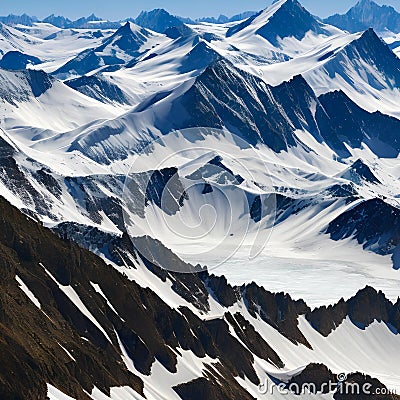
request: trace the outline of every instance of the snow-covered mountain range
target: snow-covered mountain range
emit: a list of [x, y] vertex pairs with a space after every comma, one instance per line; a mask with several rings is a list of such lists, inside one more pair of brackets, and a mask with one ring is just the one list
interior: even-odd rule
[[[395, 54], [400, 30], [384, 22], [371, 2], [362, 1], [345, 17], [320, 21], [295, 0], [278, 0], [262, 11], [246, 14], [240, 21], [184, 21], [161, 10], [143, 13], [137, 19], [112, 26], [92, 15], [79, 25], [53, 17], [41, 22], [26, 17], [0, 24], [0, 171], [1, 217], [0, 253], [7, 290], [0, 294], [0, 337], [13, 348], [7, 366], [0, 369], [0, 398], [65, 400], [70, 399], [264, 399], [263, 385], [339, 381], [342, 373], [352, 383], [368, 382], [376, 389], [400, 390], [396, 355], [399, 351], [400, 187], [400, 58]], [[359, 9], [363, 25], [347, 26], [336, 21], [354, 20]], [[311, 398], [343, 399], [336, 386], [335, 393], [322, 393]], [[16, 386], [23, 375], [28, 377], [20, 388]]]

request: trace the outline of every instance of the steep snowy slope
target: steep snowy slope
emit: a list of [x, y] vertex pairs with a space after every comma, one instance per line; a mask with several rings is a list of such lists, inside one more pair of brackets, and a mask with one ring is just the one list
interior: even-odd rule
[[399, 68], [399, 60], [387, 46], [378, 37], [371, 29], [361, 34], [348, 35], [344, 34], [334, 35], [322, 41], [311, 49], [300, 54], [287, 61], [271, 64], [257, 65], [248, 58], [243, 58], [240, 63], [240, 67], [254, 74], [258, 74], [268, 83], [276, 85], [298, 74], [302, 74], [318, 95], [335, 90], [342, 90], [354, 101], [368, 111], [378, 111], [395, 116], [399, 116], [398, 100], [399, 96], [398, 82]]
[[[334, 301], [345, 294], [349, 295], [361, 287], [360, 282], [383, 289], [392, 298], [397, 298], [398, 276], [391, 268], [391, 257], [371, 256], [347, 242], [336, 246], [326, 233], [330, 223], [364, 198], [371, 198], [383, 195], [395, 198], [399, 171], [388, 165], [378, 171], [377, 178], [382, 184], [370, 183], [371, 179], [364, 173], [357, 172], [358, 178], [347, 174], [351, 165], [337, 160], [333, 151], [304, 131], [295, 131], [295, 137], [302, 140], [302, 145], [289, 148], [287, 152], [275, 153], [264, 145], [257, 151], [242, 145], [227, 132], [203, 128], [180, 135], [173, 134], [166, 137], [146, 156], [125, 158], [127, 152], [134, 153], [146, 145], [139, 142], [137, 148], [132, 147], [134, 137], [130, 137], [131, 148], [122, 155], [123, 139], [111, 136], [101, 144], [110, 157], [123, 159], [106, 165], [100, 165], [82, 155], [83, 147], [67, 153], [65, 143], [58, 142], [58, 149], [37, 151], [21, 146], [16, 150], [4, 141], [2, 152], [9, 155], [2, 168], [3, 193], [13, 203], [31, 215], [37, 215], [50, 226], [56, 227], [68, 222], [97, 227], [103, 231], [119, 234], [128, 228], [133, 236], [147, 234], [159, 240], [192, 263], [205, 263], [212, 267], [218, 266], [244, 240], [237, 259], [243, 261], [237, 265], [236, 255], [225, 263], [227, 267], [222, 269], [235, 282], [240, 283], [249, 278], [242, 268], [243, 262], [267, 288], [290, 288], [292, 293], [311, 300], [313, 305]], [[297, 272], [290, 270], [290, 265], [317, 277], [299, 287], [281, 275], [284, 270], [289, 278]], [[91, 239], [75, 238], [81, 243], [86, 243], [90, 249], [108, 254], [106, 238], [99, 232], [101, 246]], [[135, 159], [135, 168], [131, 172], [132, 182], [143, 182], [138, 191], [133, 188], [129, 196], [124, 190], [126, 176]], [[261, 239], [261, 250], [264, 240], [270, 240], [263, 253], [252, 261], [248, 260], [249, 249]], [[371, 152], [359, 149], [359, 153], [376, 169], [379, 164]], [[195, 232], [208, 231], [209, 223], [216, 228], [200, 240]], [[328, 268], [330, 279], [326, 280], [317, 273], [322, 268]], [[216, 254], [211, 252], [217, 242], [228, 244], [226, 248], [220, 246]], [[221, 162], [210, 163], [217, 153], [225, 156]], [[269, 239], [270, 227], [276, 209], [276, 223]], [[343, 285], [344, 277], [352, 277], [352, 284]], [[328, 290], [333, 281], [342, 283], [333, 290]], [[211, 209], [209, 214], [202, 214], [202, 206]], [[276, 193], [271, 203], [265, 202], [272, 194]], [[319, 282], [314, 291], [304, 291]], [[173, 193], [174, 202], [170, 202], [168, 193]], [[388, 169], [393, 169], [390, 175], [383, 172]], [[276, 286], [275, 275], [281, 276]], [[147, 193], [147, 203], [143, 199], [143, 193]], [[336, 259], [334, 266], [330, 266], [332, 258]], [[273, 211], [266, 212], [269, 203]], [[64, 134], [62, 139], [68, 141], [68, 135]], [[214, 212], [218, 218], [214, 226]], [[173, 183], [183, 182], [183, 187]], [[258, 231], [258, 240], [253, 239]], [[146, 181], [152, 184], [147, 188]]]
[[119, 114], [119, 110], [96, 101], [80, 94], [44, 72], [32, 70], [18, 71], [8, 71], [0, 69], [0, 79], [1, 83], [0, 96], [0, 117], [3, 129], [19, 129], [30, 137], [35, 136], [47, 130], [58, 132], [66, 131], [98, 119], [110, 118]]
[[[269, 288], [291, 287], [294, 293], [299, 293], [314, 304], [337, 300], [342, 294], [357, 290], [360, 282], [383, 289], [391, 296], [396, 296], [398, 276], [391, 271], [391, 257], [372, 256], [348, 242], [334, 245], [326, 233], [331, 222], [362, 199], [385, 196], [395, 201], [399, 172], [395, 167], [396, 159], [386, 162], [377, 159], [377, 155], [395, 157], [398, 153], [397, 136], [399, 121], [384, 115], [368, 113], [356, 105], [342, 93], [337, 92], [317, 98], [301, 77], [277, 87], [268, 87], [260, 80], [237, 69], [220, 60], [193, 81], [165, 97], [153, 97], [122, 117], [96, 125], [47, 138], [42, 136], [30, 141], [16, 130], [9, 132], [29, 156], [41, 164], [31, 165], [23, 160], [17, 162], [22, 170], [29, 171], [29, 180], [40, 194], [27, 194], [27, 198], [33, 198], [23, 206], [40, 215], [52, 226], [67, 221], [73, 221], [111, 232], [121, 232], [125, 228], [123, 214], [129, 205], [123, 197], [123, 187], [126, 175], [139, 152], [155, 137], [170, 130], [202, 125], [225, 129], [224, 133], [210, 133], [209, 129], [199, 129], [184, 139], [178, 137], [162, 146], [161, 159], [189, 147], [201, 145], [199, 151], [167, 163], [166, 168], [184, 166], [194, 171], [199, 168], [199, 158], [209, 147], [219, 154], [226, 151], [241, 162], [241, 167], [229, 168], [247, 181], [238, 186], [218, 185], [217, 175], [203, 178], [197, 184], [200, 193], [194, 192], [173, 217], [150, 201], [147, 216], [151, 229], [136, 215], [131, 217], [141, 229], [139, 233], [153, 236], [195, 264], [202, 261], [212, 266], [221, 261], [221, 255], [207, 260], [203, 252], [210, 249], [206, 236], [204, 242], [193, 247], [189, 234], [187, 246], [182, 246], [182, 238], [171, 233], [168, 226], [181, 229], [179, 220], [197, 222], [201, 205], [212, 205], [222, 217], [228, 207], [216, 196], [220, 191], [233, 203], [233, 216], [240, 209], [245, 211], [232, 227], [221, 218], [211, 242], [216, 243], [232, 233], [235, 239], [247, 238], [250, 244], [259, 226], [259, 195], [265, 196], [269, 190], [284, 197], [278, 204], [277, 224], [272, 232], [271, 245], [265, 250], [274, 256], [256, 261], [254, 273]], [[318, 290], [308, 292], [303, 289], [314, 285], [292, 285], [280, 277], [277, 281], [263, 278], [267, 269], [278, 276], [283, 264], [291, 277], [293, 264], [317, 274]], [[253, 165], [254, 154], [248, 155], [240, 145], [232, 146], [226, 128], [258, 146], [265, 143], [259, 156], [267, 164]], [[361, 158], [377, 172], [376, 178], [383, 184], [372, 183], [364, 172], [357, 180], [348, 171], [354, 160], [337, 160], [338, 156]], [[341, 280], [344, 272], [357, 277], [354, 285], [339, 285], [335, 291], [328, 291], [329, 283], [318, 277], [319, 268], [330, 268], [332, 281]], [[137, 172], [144, 172], [161, 167], [146, 156]], [[240, 282], [245, 278], [234, 258], [231, 265], [234, 282]], [[49, 192], [44, 183], [52, 175], [58, 183]], [[51, 208], [42, 208], [42, 202], [34, 199], [53, 198]], [[287, 146], [276, 154], [270, 147], [283, 145]], [[334, 268], [328, 267], [331, 256], [338, 260]], [[18, 190], [7, 195], [14, 204]], [[46, 178], [38, 178], [37, 173], [44, 168]], [[229, 100], [233, 93], [239, 93], [234, 102]], [[252, 175], [245, 176], [243, 170], [250, 168]], [[191, 174], [179, 172], [179, 176], [185, 178]], [[218, 190], [210, 191], [210, 186], [217, 185]], [[168, 219], [166, 227], [159, 222]], [[11, 168], [6, 176], [15, 174]], [[262, 234], [268, 236], [268, 228]]]
[[105, 103], [115, 103], [124, 105], [128, 105], [134, 102], [134, 99], [129, 98], [129, 96], [120, 89], [121, 88], [100, 74], [97, 74], [89, 76], [85, 76], [65, 81], [65, 84], [85, 95]]
[[[281, 49], [291, 58], [282, 62], [266, 63], [259, 63], [260, 59], [249, 57], [241, 57], [238, 66], [252, 73], [257, 74], [270, 84], [276, 85], [298, 74], [302, 74], [318, 95], [332, 90], [342, 90], [354, 101], [368, 111], [380, 111], [395, 116], [399, 116], [398, 100], [399, 96], [398, 82], [399, 66], [399, 60], [371, 29], [361, 34], [332, 33], [330, 36], [322, 37], [311, 46], [305, 47], [297, 46], [297, 53], [290, 51], [290, 45]], [[248, 50], [260, 56], [265, 56], [264, 52], [257, 50], [255, 46], [249, 45]], [[244, 49], [243, 44], [247, 42], [240, 39], [238, 45]], [[252, 38], [249, 44], [258, 42]], [[301, 43], [305, 45], [305, 39]], [[229, 54], [225, 56], [229, 59]]]
[[0, 55], [3, 55], [9, 51], [18, 51], [25, 52], [26, 49], [32, 47], [39, 44], [39, 40], [36, 39], [26, 34], [20, 32], [9, 26], [0, 23]]
[[368, 111], [374, 111], [379, 110], [385, 113], [398, 117], [400, 116], [398, 105], [400, 98], [400, 61], [371, 29], [362, 34], [359, 39], [354, 41], [333, 56], [321, 67], [305, 73], [305, 77], [318, 94], [325, 93], [333, 89], [341, 89], [354, 101]]
[[[297, 77], [286, 83], [274, 87], [265, 84], [263, 80], [236, 68], [224, 59], [215, 62], [196, 78], [183, 84], [175, 90], [151, 96], [134, 109], [112, 121], [106, 121], [100, 125], [96, 124], [69, 133], [31, 144], [37, 149], [47, 149], [68, 146], [70, 150], [78, 150], [100, 163], [111, 163], [117, 159], [123, 159], [144, 140], [148, 140], [160, 133], [164, 134], [174, 130], [199, 126], [221, 129], [225, 128], [253, 145], [259, 142], [265, 143], [273, 150], [280, 152], [296, 145], [297, 141], [294, 134], [295, 130], [306, 130], [314, 136], [317, 141], [326, 142], [338, 155], [346, 156], [350, 154], [343, 142], [352, 147], [361, 147], [363, 143], [369, 146], [376, 155], [397, 156], [399, 149], [397, 138], [399, 121], [379, 113], [371, 114], [360, 108], [341, 92], [331, 93], [317, 98], [311, 88], [303, 78]], [[342, 114], [337, 114], [335, 101], [339, 98], [344, 106]], [[344, 123], [341, 117], [349, 113]]]
[[[327, 91], [342, 90], [358, 104], [368, 111], [379, 111], [395, 116], [399, 116], [397, 79], [399, 63], [392, 53], [371, 29], [363, 33], [349, 34], [331, 26], [320, 23], [295, 1], [278, 1], [263, 11], [234, 27], [192, 26], [194, 30], [203, 33], [207, 30], [212, 30], [213, 36], [209, 40], [221, 54], [237, 66], [253, 74], [261, 76], [267, 83], [277, 85], [299, 74], [303, 74], [318, 95]], [[395, 42], [395, 38], [388, 39], [393, 47]]]
[[[368, 196], [387, 191], [380, 188], [375, 190], [346, 188], [345, 183], [329, 178], [349, 166], [347, 160], [342, 164], [332, 164], [333, 170], [328, 170], [314, 182], [306, 177], [309, 172], [304, 160], [321, 168], [325, 158], [331, 159], [354, 156], [365, 158], [380, 156], [396, 157], [399, 151], [397, 136], [399, 121], [378, 113], [371, 114], [359, 107], [342, 92], [327, 93], [318, 98], [304, 79], [299, 77], [277, 86], [266, 85], [263, 79], [236, 68], [224, 59], [225, 54], [217, 40], [207, 41], [195, 34], [170, 40], [156, 47], [153, 55], [145, 56], [135, 64], [116, 72], [110, 72], [78, 79], [77, 89], [105, 102], [139, 104], [133, 109], [115, 118], [104, 120], [105, 114], [81, 113], [82, 122], [70, 126], [57, 121], [35, 123], [41, 130], [32, 130], [26, 122], [16, 124], [8, 114], [5, 139], [11, 138], [28, 157], [37, 161], [41, 167], [33, 167], [32, 176], [41, 198], [54, 197], [36, 176], [36, 171], [47, 167], [58, 183], [59, 191], [69, 195], [56, 197], [50, 210], [35, 203], [35, 196], [23, 207], [42, 215], [50, 224], [59, 223], [70, 219], [83, 224], [94, 224], [112, 232], [122, 231], [121, 217], [123, 176], [128, 172], [132, 157], [154, 138], [177, 129], [200, 127], [220, 129], [234, 133], [246, 142], [256, 145], [264, 144], [279, 155], [274, 161], [280, 166], [287, 152], [295, 155], [288, 165], [294, 170], [302, 165], [300, 174], [290, 172], [287, 179], [273, 167], [274, 186], [290, 193], [296, 190], [307, 198], [306, 206], [314, 195], [329, 189], [336, 199], [344, 192], [351, 202], [357, 195]], [[376, 56], [379, 50], [389, 50], [371, 33], [360, 36], [361, 43], [343, 34], [322, 41], [338, 43], [351, 55], [351, 49], [374, 55], [379, 69], [396, 80], [396, 65], [390, 55]], [[71, 91], [58, 81], [53, 82], [66, 93], [57, 98], [73, 97], [99, 107], [99, 103]], [[249, 198], [256, 203], [247, 203], [248, 213], [253, 206], [253, 217], [257, 220], [257, 201], [253, 193]], [[113, 113], [122, 113], [121, 109], [102, 106], [98, 110], [109, 110]], [[238, 193], [248, 199], [250, 190], [241, 188]], [[370, 40], [377, 48], [368, 53], [366, 47]], [[339, 215], [345, 204], [338, 201], [335, 206]], [[67, 185], [63, 181], [66, 177], [80, 177]], [[19, 161], [23, 169], [32, 170], [32, 165]], [[314, 206], [318, 209], [325, 200], [323, 196]], [[334, 217], [320, 225], [323, 231]], [[200, 204], [204, 200], [201, 195], [193, 204]], [[7, 198], [14, 199], [15, 192], [11, 191]], [[143, 92], [132, 96], [137, 87]], [[174, 238], [165, 234], [165, 241]], [[329, 57], [321, 63], [331, 63]], [[315, 229], [311, 236], [321, 233]], [[191, 141], [203, 137], [201, 133]], [[45, 127], [53, 131], [42, 132]], [[338, 114], [338, 104], [343, 106]], [[107, 199], [111, 192], [114, 199]], [[154, 79], [154, 87], [148, 80]], [[265, 185], [266, 181], [261, 179], [260, 184]], [[395, 189], [390, 188], [390, 197]]]
[[228, 29], [227, 34], [228, 37], [237, 34], [244, 35], [252, 32], [266, 39], [275, 46], [279, 46], [280, 42], [288, 37], [293, 37], [299, 40], [303, 39], [306, 34], [311, 31], [315, 34], [319, 34], [328, 33], [320, 23], [306, 10], [305, 10], [297, 0], [279, 0], [269, 8], [257, 15], [253, 16], [241, 23]]
[[[162, 44], [156, 46], [137, 58], [133, 59], [124, 67], [115, 71], [100, 71], [93, 75], [83, 77], [73, 82], [79, 82], [79, 90], [95, 98], [107, 101], [108, 95], [104, 92], [104, 88], [98, 88], [91, 86], [90, 82], [98, 80], [104, 82], [103, 87], [119, 87], [130, 104], [135, 105], [157, 93], [161, 97], [192, 78], [199, 75], [207, 66], [221, 57], [217, 48], [192, 31], [187, 35], [173, 39], [160, 36]], [[108, 100], [114, 101], [112, 91]]]

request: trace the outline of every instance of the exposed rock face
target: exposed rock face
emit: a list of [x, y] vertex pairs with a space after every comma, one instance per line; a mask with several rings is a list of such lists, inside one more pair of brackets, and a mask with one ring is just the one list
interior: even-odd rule
[[342, 300], [333, 306], [317, 308], [305, 315], [309, 321], [322, 335], [327, 336], [333, 331], [348, 317], [356, 325], [363, 330], [375, 321], [384, 322], [393, 330], [397, 332], [400, 330], [400, 316], [399, 301], [394, 304], [387, 299], [382, 292], [378, 292], [369, 286], [364, 289], [359, 291], [356, 295], [347, 301]]
[[116, 85], [99, 76], [91, 75], [93, 76], [84, 76], [74, 79], [65, 82], [65, 84], [81, 93], [100, 101], [107, 103], [113, 103], [113, 102], [125, 105], [131, 104], [127, 95]]
[[[174, 387], [174, 389], [179, 395], [182, 399], [201, 400], [207, 399], [220, 400], [228, 400], [236, 398], [238, 394], [235, 390], [236, 388], [228, 386], [233, 382], [224, 382], [224, 387], [213, 385], [215, 384], [210, 383], [210, 379], [203, 378], [199, 378], [191, 382]], [[240, 393], [240, 399], [249, 400], [254, 398], [247, 393]]]
[[[98, 271], [105, 267], [104, 263], [95, 256], [72, 243], [59, 240], [48, 230], [43, 228], [1, 200], [0, 209], [0, 247], [2, 287], [0, 294], [0, 329], [2, 356], [0, 375], [1, 387], [0, 391], [2, 399], [46, 399], [47, 393], [46, 383], [50, 382], [79, 399], [86, 399], [83, 389], [90, 392], [94, 385], [105, 393], [115, 384], [132, 385], [139, 393], [143, 390], [141, 380], [121, 366], [119, 353], [116, 346], [110, 343], [105, 336], [77, 307], [65, 294], [39, 263], [43, 263], [61, 285], [69, 286], [85, 299], [91, 310], [102, 323], [108, 318], [116, 324], [119, 318], [108, 309], [104, 301], [90, 289], [88, 275], [93, 274], [92, 278], [99, 277]], [[16, 277], [17, 275], [31, 291], [42, 307], [40, 311], [20, 289]], [[110, 324], [106, 331], [115, 338]], [[116, 273], [116, 284], [122, 278]], [[63, 347], [71, 354], [74, 360], [66, 353]], [[88, 274], [85, 280], [80, 274]]]
[[331, 389], [326, 384], [332, 383], [333, 385], [338, 382], [337, 378], [325, 365], [321, 364], [309, 364], [301, 373], [291, 378], [287, 385], [289, 389], [293, 392], [298, 395], [304, 395], [303, 390], [307, 385], [313, 384], [314, 386], [309, 386], [311, 390], [310, 391], [315, 394], [320, 393], [329, 393]]
[[[382, 255], [393, 254], [400, 241], [399, 235], [400, 221], [400, 210], [380, 199], [371, 199], [358, 204], [338, 217], [329, 224], [327, 232], [333, 240], [339, 240], [351, 237], [358, 241], [364, 248], [375, 252]], [[399, 267], [395, 262], [395, 268]]]
[[298, 316], [307, 313], [309, 310], [308, 306], [302, 301], [293, 301], [289, 295], [283, 293], [273, 294], [253, 283], [241, 288], [244, 301], [251, 315], [255, 317], [258, 315], [266, 322], [275, 328], [295, 343], [300, 343], [306, 346], [311, 347], [298, 328]]
[[306, 395], [308, 390], [315, 395], [320, 394], [331, 394], [335, 400], [350, 399], [370, 399], [379, 400], [377, 399], [396, 400], [400, 397], [376, 379], [360, 373], [356, 373], [348, 375], [343, 374], [337, 375], [333, 374], [327, 367], [322, 364], [309, 364], [301, 373], [291, 378], [289, 382], [285, 385], [289, 392], [299, 396], [300, 397]]
[[[233, 379], [236, 374], [249, 377], [255, 384], [259, 382], [252, 365], [253, 356], [240, 342], [230, 335], [227, 322], [221, 319], [203, 322], [188, 309], [174, 310], [169, 307], [151, 290], [142, 288], [105, 264], [99, 258], [71, 242], [59, 239], [51, 232], [25, 217], [4, 201], [0, 199], [0, 255], [2, 262], [2, 290], [0, 294], [0, 333], [4, 341], [8, 343], [2, 354], [11, 354], [0, 373], [0, 379], [8, 384], [2, 388], [2, 399], [46, 399], [46, 383], [50, 383], [78, 399], [87, 399], [82, 389], [90, 393], [94, 385], [107, 394], [112, 386], [131, 386], [141, 394], [142, 388], [141, 380], [127, 370], [121, 362], [118, 340], [122, 343], [138, 371], [148, 375], [155, 358], [171, 372], [176, 371], [177, 355], [170, 349], [177, 348], [191, 350], [200, 358], [207, 354], [222, 361], [222, 372], [227, 384], [225, 388], [212, 381], [205, 383], [211, 393], [222, 393], [230, 399], [233, 393], [242, 393], [243, 398], [250, 398]], [[90, 319], [71, 300], [63, 288], [76, 292], [95, 320]], [[40, 311], [19, 288], [16, 276], [27, 286], [40, 305]], [[196, 275], [188, 275], [177, 283], [192, 288], [195, 281], [200, 286], [201, 282]], [[113, 308], [93, 288], [92, 282], [99, 286]], [[26, 374], [24, 385], [18, 385], [17, 381]], [[60, 364], [59, 359], [65, 359], [67, 364]], [[74, 360], [62, 349], [66, 348]], [[13, 371], [20, 371], [16, 374], [9, 375]], [[189, 394], [182, 398], [191, 398]]]

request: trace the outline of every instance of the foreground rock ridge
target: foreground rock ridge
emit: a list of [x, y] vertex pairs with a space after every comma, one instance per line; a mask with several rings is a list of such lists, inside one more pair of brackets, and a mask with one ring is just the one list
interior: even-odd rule
[[[279, 349], [258, 327], [263, 325], [276, 336], [293, 343], [295, 347], [313, 350], [313, 346], [304, 335], [298, 319], [305, 318], [319, 336], [328, 338], [348, 318], [356, 329], [366, 331], [371, 324], [384, 323], [394, 336], [400, 328], [400, 300], [395, 305], [369, 286], [348, 301], [342, 300], [336, 305], [312, 310], [302, 301], [296, 301], [284, 293], [274, 294], [254, 284], [235, 287], [229, 285], [224, 277], [217, 277], [206, 272], [190, 275], [172, 274], [147, 262], [139, 264], [140, 255], [127, 245], [121, 252], [130, 253], [130, 268], [147, 268], [154, 281], [172, 282], [171, 291], [177, 295], [180, 303], [174, 308], [170, 306], [151, 289], [142, 287], [128, 278], [124, 271], [127, 267], [112, 267], [98, 257], [69, 240], [60, 238], [10, 205], [0, 198], [0, 246], [2, 289], [0, 296], [0, 329], [2, 362], [0, 370], [0, 394], [2, 399], [46, 399], [48, 383], [75, 399], [88, 399], [95, 387], [108, 396], [113, 387], [130, 387], [140, 395], [144, 395], [144, 384], [156, 362], [172, 374], [178, 373], [180, 356], [189, 353], [205, 366], [201, 376], [175, 386], [174, 391], [183, 399], [211, 398], [216, 399], [252, 399], [251, 394], [239, 384], [236, 378], [240, 377], [256, 386], [261, 383], [259, 371], [254, 365], [255, 359], [262, 359], [277, 370], [286, 368]], [[313, 369], [312, 380], [323, 376], [325, 369]], [[218, 304], [221, 315], [211, 315], [212, 301]], [[305, 370], [295, 379], [302, 379], [306, 374]]]

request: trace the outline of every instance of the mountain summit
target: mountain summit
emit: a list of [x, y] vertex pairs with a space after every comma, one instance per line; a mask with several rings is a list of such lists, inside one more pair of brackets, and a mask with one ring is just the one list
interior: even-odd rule
[[183, 25], [183, 22], [178, 18], [170, 14], [164, 9], [155, 9], [149, 12], [145, 11], [142, 11], [135, 20], [136, 24], [143, 27], [160, 33], [164, 33], [168, 28], [170, 28]]
[[263, 11], [249, 18], [243, 22], [229, 29], [227, 33], [228, 37], [238, 33], [246, 29], [254, 28], [254, 33], [258, 34], [266, 39], [276, 47], [279, 43], [279, 39], [283, 39], [287, 37], [294, 37], [299, 40], [303, 39], [307, 32], [311, 31], [317, 34], [324, 34], [324, 29], [320, 22], [315, 19], [297, 0], [279, 0]]
[[97, 68], [112, 65], [121, 65], [129, 61], [140, 54], [140, 49], [147, 41], [151, 33], [145, 29], [138, 26], [131, 22], [127, 22], [113, 34], [109, 37], [105, 39], [101, 45], [95, 48], [85, 50], [79, 54], [73, 59], [69, 61], [55, 72], [57, 74], [66, 74], [70, 73], [83, 75]]
[[371, 28], [379, 32], [386, 30], [398, 33], [400, 30], [400, 13], [396, 11], [393, 7], [385, 5], [381, 6], [371, 0], [361, 0], [345, 14], [342, 15], [338, 14], [333, 15], [324, 20], [325, 23], [333, 25], [350, 32], [356, 32]]

